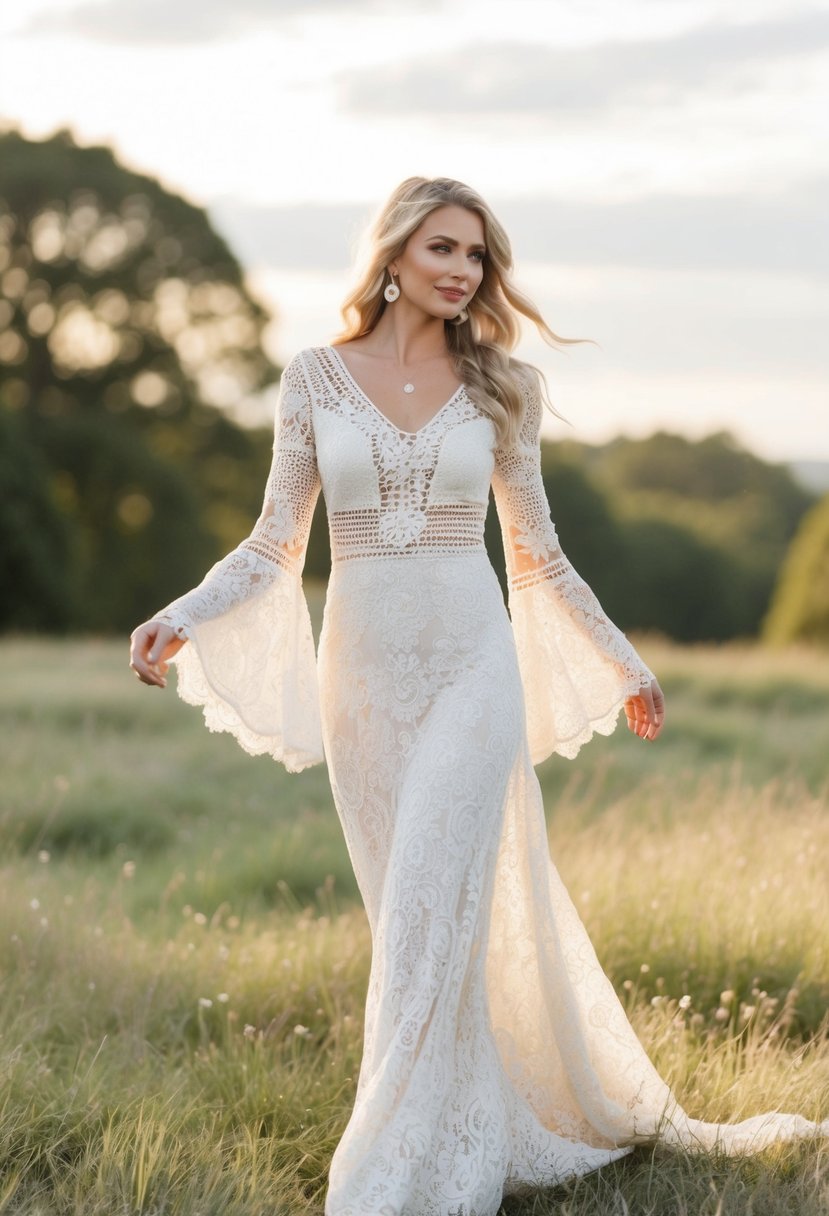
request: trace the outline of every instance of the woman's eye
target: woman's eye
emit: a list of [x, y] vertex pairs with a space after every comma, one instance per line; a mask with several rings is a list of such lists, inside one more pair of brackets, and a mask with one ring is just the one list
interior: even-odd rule
[[[431, 250], [435, 252], [451, 252], [451, 247], [445, 244], [430, 247]], [[485, 257], [485, 251], [473, 251], [471, 255], [477, 261], [482, 262]]]

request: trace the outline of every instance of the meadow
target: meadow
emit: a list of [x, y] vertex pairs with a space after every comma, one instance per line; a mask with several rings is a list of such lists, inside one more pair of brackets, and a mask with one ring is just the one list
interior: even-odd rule
[[[267, 757], [250, 758], [227, 736], [208, 734], [198, 711], [133, 679], [123, 640], [0, 640], [2, 740], [0, 927], [0, 1212], [42, 1216], [267, 1216], [322, 1212], [327, 1164], [350, 1111], [359, 1062], [370, 940], [322, 766], [291, 776]], [[829, 655], [806, 650], [767, 652], [748, 646], [681, 648], [642, 638], [641, 653], [661, 676], [669, 707], [664, 738], [646, 745], [623, 730], [592, 742], [574, 762], [554, 758], [540, 767], [553, 854], [641, 1039], [692, 1115], [730, 1121], [775, 1108], [829, 1118]], [[739, 1160], [640, 1149], [610, 1168], [557, 1190], [504, 1202], [504, 1215], [814, 1216], [829, 1211], [829, 1142], [812, 1140]]]

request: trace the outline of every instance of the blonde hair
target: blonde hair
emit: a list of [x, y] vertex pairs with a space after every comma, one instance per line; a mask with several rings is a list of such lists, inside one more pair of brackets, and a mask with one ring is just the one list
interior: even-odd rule
[[499, 444], [514, 443], [522, 422], [525, 401], [518, 378], [522, 374], [543, 382], [542, 399], [555, 414], [546, 391], [546, 381], [539, 369], [510, 355], [520, 337], [519, 314], [532, 321], [545, 341], [552, 346], [594, 341], [590, 339], [560, 337], [549, 328], [535, 304], [515, 287], [511, 279], [513, 264], [511, 245], [505, 231], [481, 196], [467, 185], [450, 178], [409, 177], [398, 186], [378, 214], [367, 235], [362, 272], [341, 308], [345, 329], [334, 339], [337, 345], [372, 332], [387, 305], [383, 293], [390, 278], [387, 267], [403, 250], [408, 240], [433, 210], [453, 204], [475, 213], [482, 219], [486, 251], [482, 281], [467, 307], [468, 321], [461, 324], [448, 320], [445, 325], [447, 346], [457, 375], [480, 410], [494, 420]]

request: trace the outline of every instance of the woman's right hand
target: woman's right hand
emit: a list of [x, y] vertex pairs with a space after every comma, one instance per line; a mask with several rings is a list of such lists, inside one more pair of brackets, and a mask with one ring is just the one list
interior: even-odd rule
[[665, 702], [664, 695], [657, 680], [653, 678], [650, 683], [642, 686], [637, 694], [627, 699], [625, 703], [625, 712], [629, 729], [643, 739], [655, 740], [663, 729], [665, 717]]
[[144, 684], [166, 687], [166, 674], [168, 670], [168, 660], [180, 650], [186, 640], [179, 637], [170, 626], [160, 621], [150, 620], [136, 628], [131, 635], [130, 667]]

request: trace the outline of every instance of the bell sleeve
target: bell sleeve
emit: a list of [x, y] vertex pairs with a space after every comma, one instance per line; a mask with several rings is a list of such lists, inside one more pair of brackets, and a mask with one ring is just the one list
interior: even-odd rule
[[213, 566], [196, 588], [172, 602], [151, 618], [169, 624], [186, 643], [171, 660], [177, 664], [177, 691], [185, 702], [203, 707], [205, 721], [210, 731], [231, 733], [248, 754], [268, 754], [294, 773], [323, 760], [315, 649], [309, 613], [301, 578], [312, 517], [320, 489], [314, 441], [311, 398], [300, 354], [291, 359], [281, 378], [272, 461], [261, 514], [250, 535], [237, 548]]
[[542, 481], [539, 438], [542, 406], [537, 376], [521, 373], [525, 412], [518, 439], [512, 447], [496, 449], [493, 488], [506, 554], [510, 610], [524, 692], [530, 753], [534, 765], [555, 753], [572, 759], [594, 733], [611, 734], [625, 701], [654, 677], [624, 634], [608, 618], [594, 593], [569, 562], [560, 546]]

